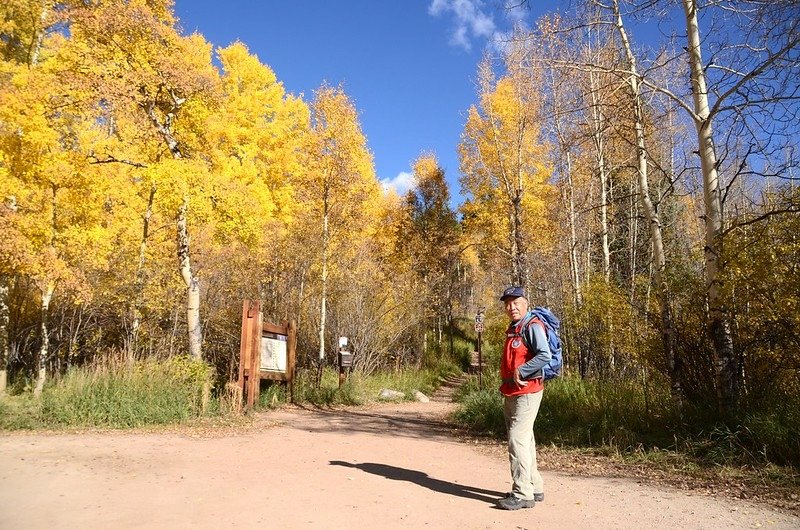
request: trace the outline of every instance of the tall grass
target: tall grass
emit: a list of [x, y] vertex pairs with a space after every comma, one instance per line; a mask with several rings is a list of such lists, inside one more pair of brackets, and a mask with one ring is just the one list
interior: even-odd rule
[[[573, 377], [563, 377], [548, 381], [536, 424], [537, 439], [542, 442], [576, 446], [611, 445], [623, 450], [649, 445], [669, 443], [672, 439], [665, 427], [675, 420], [668, 395], [653, 394], [652, 388], [646, 400], [642, 387], [634, 382], [617, 381], [613, 382], [586, 381]], [[496, 374], [484, 375], [484, 389], [479, 389], [473, 380], [457, 394], [459, 405], [455, 417], [457, 421], [474, 429], [481, 430], [496, 436], [504, 436], [503, 399], [498, 390], [499, 382]]]
[[[0, 398], [0, 429], [21, 429], [63, 427], [101, 427], [124, 428], [158, 424], [178, 423], [209, 413], [234, 413], [235, 407], [220, 407], [223, 396], [213, 400], [210, 394], [213, 370], [209, 365], [184, 358], [177, 357], [162, 361], [141, 361], [129, 366], [123, 362], [108, 361], [90, 367], [76, 368], [46, 386], [40, 399], [35, 399], [28, 393]], [[295, 401], [323, 406], [338, 405], [358, 405], [377, 400], [381, 388], [387, 388], [403, 392], [408, 400], [413, 400], [415, 391], [431, 394], [439, 385], [443, 376], [458, 370], [457, 366], [445, 360], [437, 363], [436, 369], [410, 370], [380, 373], [369, 376], [352, 373], [340, 388], [337, 370], [330, 367], [324, 370], [321, 384], [317, 384], [315, 370], [301, 370], [294, 383]], [[257, 406], [261, 410], [280, 406], [289, 401], [286, 385], [264, 383]]]
[[338, 370], [330, 367], [323, 370], [321, 382], [317, 385], [315, 370], [301, 370], [294, 381], [295, 393], [295, 401], [299, 403], [308, 403], [320, 406], [347, 405], [355, 406], [363, 404], [365, 400], [365, 395], [354, 381], [352, 376], [347, 378], [343, 385], [339, 388]]
[[[768, 463], [797, 466], [800, 462], [800, 397], [767, 404], [750, 403], [741, 408], [738, 422], [721, 423], [713, 410], [688, 406], [679, 411], [670, 397], [668, 381], [655, 379], [645, 387], [641, 381], [623, 378], [611, 380], [581, 379], [577, 377], [562, 377], [547, 383], [536, 425], [536, 434], [538, 442], [577, 447], [603, 447], [624, 454], [641, 454], [650, 450], [676, 451], [714, 465], [736, 465]], [[475, 378], [464, 385], [456, 395], [459, 405], [454, 417], [456, 421], [475, 430], [501, 438], [505, 436], [503, 413], [503, 399], [497, 389], [499, 383], [494, 375], [484, 376], [484, 389], [479, 389]]]
[[0, 395], [0, 429], [4, 430], [33, 429], [47, 427], [42, 421], [40, 411], [40, 401], [32, 398], [30, 394], [23, 394], [21, 395]]
[[211, 384], [214, 370], [207, 364], [181, 357], [174, 357], [164, 361], [142, 361], [131, 365], [109, 362], [70, 370], [67, 374], [46, 386], [39, 401], [25, 395], [0, 401], [0, 426], [4, 428], [19, 428], [72, 426], [86, 426], [120, 428], [181, 422], [201, 415], [209, 410]]
[[680, 422], [665, 385], [649, 385], [646, 393], [640, 381], [622, 378], [614, 381], [585, 380], [575, 377], [564, 377], [548, 382], [537, 422], [537, 434], [544, 440], [566, 445], [581, 446], [605, 445], [614, 447], [622, 451], [653, 447], [663, 447], [674, 443], [675, 429]]
[[[340, 388], [338, 370], [333, 367], [328, 367], [323, 370], [322, 379], [318, 386], [316, 379], [316, 371], [312, 369], [299, 371], [294, 382], [294, 398], [297, 403], [309, 403], [319, 406], [331, 406], [335, 405], [356, 406], [371, 402], [377, 401], [380, 390], [386, 388], [404, 393], [406, 400], [413, 400], [416, 390], [429, 396], [439, 387], [444, 376], [461, 371], [459, 367], [446, 360], [442, 360], [434, 366], [420, 370], [410, 369], [398, 371], [379, 372], [368, 376], [357, 373], [349, 373]], [[270, 408], [286, 403], [289, 397], [281, 385], [268, 385], [261, 393], [259, 408]]]

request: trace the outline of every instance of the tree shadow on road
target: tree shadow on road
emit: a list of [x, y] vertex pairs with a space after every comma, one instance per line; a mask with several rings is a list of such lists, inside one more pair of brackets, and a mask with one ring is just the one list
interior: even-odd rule
[[444, 418], [428, 415], [417, 410], [363, 411], [348, 409], [330, 409], [296, 404], [295, 408], [312, 413], [292, 418], [291, 422], [286, 422], [287, 426], [311, 432], [330, 432], [335, 431], [347, 434], [365, 433], [379, 435], [403, 436], [409, 438], [419, 438], [451, 441], [456, 438], [460, 430]]
[[446, 494], [495, 504], [499, 498], [505, 495], [499, 492], [445, 481], [430, 477], [427, 473], [378, 463], [361, 463], [357, 464], [341, 461], [330, 461], [330, 465], [334, 465], [359, 469], [365, 472], [385, 477], [389, 479], [410, 482], [434, 491]]

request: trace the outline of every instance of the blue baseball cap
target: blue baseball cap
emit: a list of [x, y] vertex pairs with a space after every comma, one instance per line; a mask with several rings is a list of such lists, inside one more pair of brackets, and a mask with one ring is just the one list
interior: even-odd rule
[[516, 298], [523, 297], [527, 298], [523, 287], [519, 286], [512, 286], [505, 289], [501, 297], [500, 296], [500, 301], [504, 301], [508, 298]]

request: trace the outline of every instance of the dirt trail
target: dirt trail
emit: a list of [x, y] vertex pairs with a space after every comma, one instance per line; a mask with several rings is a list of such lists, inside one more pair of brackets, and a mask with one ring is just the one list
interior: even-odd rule
[[112, 432], [69, 434], [0, 434], [0, 529], [79, 528], [451, 528], [455, 529], [570, 528], [800, 528], [799, 518], [747, 502], [706, 497], [644, 485], [631, 480], [574, 476], [543, 469], [547, 499], [532, 509], [508, 512], [495, 509], [495, 502], [508, 488], [507, 461], [499, 454], [489, 454], [457, 439], [443, 418], [451, 406], [443, 397], [429, 403], [390, 404], [348, 411], [289, 408], [260, 415], [253, 427], [207, 431], [189, 428], [173, 433]]

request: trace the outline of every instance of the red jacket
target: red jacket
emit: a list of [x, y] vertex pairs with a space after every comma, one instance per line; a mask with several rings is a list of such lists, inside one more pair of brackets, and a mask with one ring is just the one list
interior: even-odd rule
[[500, 389], [501, 393], [506, 396], [513, 396], [542, 391], [544, 387], [542, 376], [526, 380], [526, 386], [517, 386], [514, 380], [514, 374], [517, 369], [534, 357], [534, 353], [529, 351], [522, 338], [523, 326], [532, 325], [539, 325], [546, 334], [545, 326], [538, 318], [528, 319], [524, 318], [510, 325], [506, 333], [506, 337], [500, 370], [502, 381]]

